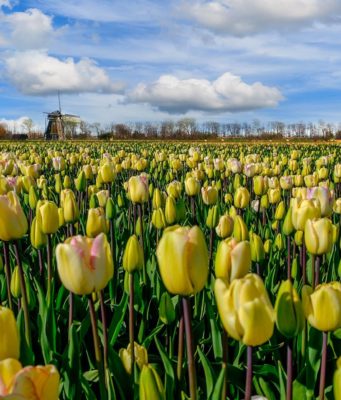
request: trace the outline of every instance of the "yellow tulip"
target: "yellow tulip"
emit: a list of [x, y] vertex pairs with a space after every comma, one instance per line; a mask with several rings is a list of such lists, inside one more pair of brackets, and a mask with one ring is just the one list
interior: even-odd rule
[[109, 191], [107, 190], [100, 190], [102, 191], [98, 191], [96, 194], [98, 201], [99, 206], [105, 208], [107, 202], [109, 198]]
[[[148, 365], [148, 354], [146, 348], [141, 345], [137, 344], [139, 343], [134, 342], [134, 358], [136, 363], [140, 369], [142, 369], [144, 365]], [[119, 350], [119, 356], [125, 369], [128, 374], [131, 374], [131, 346], [129, 342], [127, 349], [123, 348]]]
[[242, 342], [246, 345], [251, 346], [261, 345], [270, 339], [274, 331], [275, 314], [262, 280], [257, 274], [249, 274], [242, 278], [233, 280], [230, 285], [224, 279], [216, 279], [215, 284], [214, 291], [220, 317], [224, 328], [231, 337]]
[[136, 235], [132, 235], [128, 240], [124, 251], [123, 258], [123, 267], [127, 272], [132, 273], [137, 270], [139, 270], [143, 268], [144, 261], [143, 256], [143, 250]]
[[319, 203], [314, 200], [302, 200], [295, 198], [292, 202], [292, 222], [295, 229], [298, 230], [304, 231], [306, 222], [309, 219], [318, 218], [321, 216], [321, 212]]
[[284, 201], [280, 201], [282, 202], [279, 202], [276, 208], [275, 213], [275, 219], [278, 220], [282, 220], [285, 214], [285, 205]]
[[92, 239], [78, 235], [67, 239], [63, 244], [58, 244], [56, 248], [57, 269], [61, 280], [64, 286], [73, 293], [81, 295], [90, 294], [95, 291], [100, 291], [105, 287], [113, 275], [114, 268], [110, 246], [105, 236], [102, 232], [96, 238]]
[[28, 227], [27, 220], [22, 208], [18, 197], [14, 192], [10, 191], [5, 195], [0, 195], [0, 239], [4, 241], [16, 240], [22, 238], [26, 234]]
[[267, 192], [268, 188], [268, 182], [267, 177], [265, 177], [258, 175], [260, 176], [257, 176], [253, 177], [253, 184], [254, 192], [257, 196], [261, 196], [265, 194]]
[[276, 318], [276, 324], [278, 329], [281, 334], [287, 338], [292, 338], [298, 335], [299, 332], [303, 330], [304, 324], [304, 316], [302, 304], [300, 299], [296, 290], [289, 279], [282, 282], [277, 295], [276, 300], [275, 306]]
[[271, 205], [272, 204], [276, 204], [280, 201], [281, 197], [281, 192], [279, 188], [275, 188], [273, 189], [269, 189], [268, 192], [268, 199]]
[[265, 256], [264, 246], [261, 237], [253, 232], [250, 232], [249, 237], [250, 237], [250, 241], [251, 259], [254, 262], [260, 262], [264, 260]]
[[149, 195], [148, 184], [148, 180], [146, 175], [140, 174], [142, 175], [137, 176], [133, 176], [129, 179], [128, 184], [128, 191], [130, 199], [133, 203], [144, 203], [149, 200], [148, 199]]
[[[18, 368], [21, 364], [11, 362], [11, 383], [8, 392], [8, 399], [47, 400], [58, 400], [59, 394], [59, 373], [54, 365], [40, 366], [28, 366], [18, 371]], [[16, 374], [13, 379], [13, 376], [16, 370]]]
[[249, 233], [246, 225], [243, 219], [240, 215], [236, 215], [234, 218], [234, 225], [233, 232], [233, 236], [237, 241], [241, 241], [248, 240], [249, 238]]
[[45, 200], [47, 201], [38, 202], [37, 207], [37, 218], [39, 219], [39, 223], [41, 227], [41, 231], [46, 234], [52, 234], [57, 232], [59, 228], [59, 222], [58, 207], [54, 202]]
[[234, 195], [234, 206], [237, 208], [241, 209], [245, 208], [249, 205], [250, 199], [250, 194], [247, 188], [243, 187], [239, 187], [236, 191]]
[[234, 279], [243, 277], [250, 271], [251, 265], [251, 251], [249, 242], [245, 241], [237, 242], [234, 238], [230, 238], [220, 242], [218, 246], [215, 261], [215, 273], [217, 278], [224, 278], [230, 282]]
[[19, 336], [16, 323], [15, 317], [12, 311], [5, 307], [0, 306], [0, 361], [7, 358], [11, 358], [18, 359], [20, 349]]
[[325, 254], [330, 252], [333, 244], [333, 226], [331, 221], [327, 218], [320, 218], [322, 219], [307, 220], [305, 225], [304, 236], [306, 247], [308, 252], [314, 255], [320, 255]]
[[64, 189], [61, 193], [61, 205], [63, 209], [63, 214], [65, 223], [72, 223], [76, 222], [79, 218], [79, 210], [78, 206], [74, 192], [70, 189]]
[[88, 210], [88, 216], [86, 226], [86, 233], [88, 237], [92, 237], [92, 238], [98, 235], [103, 232], [103, 233], [107, 233], [108, 231], [108, 226], [107, 221], [105, 217], [105, 213], [103, 208], [102, 207], [98, 207], [96, 208], [92, 208]]
[[167, 225], [165, 215], [162, 208], [157, 208], [159, 209], [155, 209], [152, 214], [152, 222], [153, 226], [157, 229], [162, 229], [166, 227]]
[[169, 195], [166, 200], [165, 211], [165, 218], [168, 225], [171, 225], [175, 223], [177, 218], [176, 208], [176, 204], [175, 199], [172, 195]]
[[99, 172], [101, 176], [103, 183], [110, 183], [114, 181], [116, 176], [116, 173], [114, 165], [111, 163], [106, 163], [100, 168]]
[[200, 183], [196, 178], [189, 176], [185, 181], [185, 190], [187, 195], [190, 196], [195, 196], [199, 194], [200, 190]]
[[7, 358], [1, 361], [0, 362], [0, 396], [5, 396], [3, 395], [9, 394], [12, 389], [14, 382], [16, 374], [22, 369], [22, 366], [20, 362], [14, 358]]
[[218, 198], [218, 192], [216, 187], [212, 186], [207, 186], [209, 187], [203, 187], [202, 186], [201, 191], [203, 202], [207, 205], [212, 205], [216, 203]]
[[156, 188], [153, 193], [152, 200], [152, 205], [153, 209], [157, 209], [163, 207], [164, 203], [164, 199], [163, 195], [160, 190], [159, 188]]
[[310, 286], [305, 285], [302, 290], [302, 300], [304, 313], [306, 318], [313, 327], [321, 331], [333, 331], [341, 327], [341, 282], [331, 282], [329, 283], [324, 283], [317, 286], [314, 291]]
[[166, 398], [164, 387], [162, 383], [161, 379], [155, 369], [149, 364], [143, 365], [140, 377], [139, 396], [139, 400], [165, 400]]
[[177, 199], [180, 197], [182, 190], [182, 186], [181, 182], [176, 181], [172, 181], [167, 187], [167, 193], [169, 196], [173, 196], [176, 200]]
[[166, 288], [171, 293], [186, 296], [197, 293], [202, 290], [207, 280], [209, 270], [208, 253], [205, 237], [199, 227], [195, 226], [191, 228], [187, 227], [174, 226], [165, 229], [156, 251], [161, 277]]
[[224, 239], [228, 237], [232, 234], [233, 230], [234, 223], [233, 218], [228, 215], [225, 214], [220, 217], [216, 230], [217, 235], [221, 238]]

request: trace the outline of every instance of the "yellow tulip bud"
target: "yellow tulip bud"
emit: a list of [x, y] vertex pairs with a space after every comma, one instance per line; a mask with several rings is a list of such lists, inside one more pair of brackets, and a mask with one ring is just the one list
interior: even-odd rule
[[250, 239], [249, 238], [249, 233], [246, 225], [242, 217], [238, 215], [236, 215], [234, 219], [233, 237], [238, 241], [242, 241]]
[[99, 208], [92, 208], [88, 210], [88, 216], [86, 226], [86, 233], [88, 237], [95, 237], [101, 233], [107, 233], [108, 231], [108, 226], [107, 221], [105, 217], [105, 213], [103, 208], [101, 207], [97, 207]]
[[224, 279], [216, 279], [214, 290], [219, 314], [224, 328], [230, 336], [237, 340], [242, 341], [245, 345], [252, 346], [257, 346], [263, 344], [271, 338], [274, 329], [275, 315], [263, 282], [261, 278], [255, 274], [249, 274], [242, 278], [233, 280], [230, 285]]
[[123, 256], [123, 267], [127, 272], [132, 273], [143, 268], [144, 261], [143, 254], [143, 250], [136, 235], [133, 235], [128, 239]]
[[282, 176], [280, 179], [280, 187], [285, 190], [290, 190], [293, 186], [293, 180], [292, 176]]
[[38, 200], [38, 195], [36, 190], [34, 186], [31, 186], [29, 192], [29, 205], [32, 210], [34, 210], [36, 207]]
[[245, 208], [249, 205], [250, 199], [250, 195], [248, 190], [244, 187], [239, 187], [236, 191], [234, 197], [234, 206], [241, 209]]
[[55, 192], [59, 194], [60, 193], [62, 189], [62, 186], [61, 177], [59, 173], [55, 175]]
[[284, 201], [281, 201], [277, 206], [275, 212], [275, 219], [278, 220], [282, 220], [285, 214], [285, 205]]
[[64, 193], [63, 200], [61, 203], [63, 210], [65, 223], [72, 223], [76, 222], [79, 218], [79, 210], [78, 206], [74, 192], [70, 189], [65, 189], [61, 192]]
[[190, 196], [195, 196], [199, 194], [200, 190], [200, 183], [196, 178], [192, 177], [188, 177], [185, 181], [185, 190], [187, 195]]
[[267, 209], [269, 206], [269, 199], [267, 195], [264, 195], [261, 197], [260, 204], [261, 209]]
[[278, 233], [275, 239], [274, 246], [275, 244], [275, 246], [278, 250], [282, 250], [284, 247], [284, 242], [283, 237], [281, 233]]
[[175, 223], [177, 218], [176, 205], [175, 200], [173, 196], [169, 195], [166, 200], [165, 211], [165, 218], [168, 225], [171, 225]]
[[302, 246], [303, 242], [303, 231], [296, 231], [294, 237], [295, 244], [298, 246]]
[[63, 284], [67, 289], [76, 294], [81, 295], [90, 294], [95, 291], [100, 291], [105, 287], [113, 275], [114, 268], [110, 246], [105, 236], [102, 232], [96, 238], [92, 239], [78, 235], [67, 239], [63, 244], [58, 244], [56, 248], [56, 256], [58, 273]]
[[245, 241], [238, 242], [232, 238], [228, 238], [228, 239], [221, 241], [218, 246], [215, 261], [215, 273], [217, 278], [222, 278], [228, 280], [229, 282], [236, 278], [240, 278], [244, 276], [250, 271], [251, 265], [251, 253], [250, 246], [249, 242]]
[[265, 257], [265, 253], [263, 243], [261, 237], [253, 232], [250, 232], [249, 237], [250, 235], [250, 238], [251, 260], [254, 262], [259, 262], [263, 261]]
[[279, 188], [275, 188], [273, 189], [269, 189], [268, 192], [268, 199], [271, 205], [272, 204], [276, 204], [280, 201], [281, 197], [281, 192]]
[[289, 236], [294, 231], [294, 227], [292, 221], [292, 206], [290, 206], [288, 210], [284, 219], [283, 226], [282, 230], [284, 235]]
[[[141, 370], [144, 365], [148, 364], [148, 354], [146, 348], [141, 345], [137, 344], [139, 343], [134, 342], [134, 354], [135, 362]], [[120, 349], [119, 352], [119, 356], [125, 369], [128, 374], [131, 374], [131, 351], [132, 353], [130, 342], [127, 348], [128, 349]]]
[[258, 196], [262, 196], [267, 192], [268, 188], [268, 184], [267, 177], [264, 177], [259, 175], [254, 177], [253, 178], [253, 185], [254, 193]]
[[129, 179], [128, 184], [128, 191], [130, 199], [133, 203], [143, 203], [147, 201], [148, 201], [149, 195], [148, 184], [148, 180], [146, 175], [140, 174], [142, 175], [137, 176], [133, 176]]
[[276, 318], [276, 322], [277, 328], [281, 334], [287, 338], [292, 338], [298, 335], [302, 330], [304, 326], [304, 316], [302, 304], [300, 299], [296, 290], [293, 286], [290, 280], [287, 280], [282, 282], [277, 295], [276, 300], [275, 306]]
[[218, 192], [216, 187], [212, 186], [207, 186], [209, 187], [203, 187], [202, 186], [201, 191], [203, 202], [207, 205], [212, 205], [216, 203], [218, 198]]
[[174, 305], [168, 292], [164, 292], [161, 297], [159, 307], [159, 317], [162, 322], [167, 325], [171, 324], [175, 319], [176, 317]]
[[153, 193], [152, 202], [152, 206], [154, 210], [159, 208], [163, 207], [164, 201], [163, 195], [162, 194], [159, 188], [156, 188]]
[[216, 228], [216, 232], [219, 237], [223, 239], [227, 238], [228, 237], [232, 234], [233, 230], [234, 223], [233, 218], [225, 214], [220, 217], [219, 222]]
[[58, 208], [58, 222], [59, 228], [65, 225], [64, 214], [64, 210], [62, 208]]
[[4, 241], [16, 240], [22, 238], [26, 234], [28, 227], [27, 220], [20, 203], [19, 199], [16, 194], [12, 190], [5, 195], [0, 195], [0, 239]]
[[166, 221], [164, 213], [161, 207], [157, 209], [155, 209], [152, 214], [152, 222], [153, 226], [157, 229], [161, 229], [165, 228], [167, 224]]
[[177, 199], [179, 198], [181, 194], [182, 188], [181, 182], [176, 181], [172, 181], [167, 187], [167, 193], [169, 196], [173, 196], [176, 200]]
[[41, 223], [41, 219], [34, 217], [34, 218], [31, 225], [30, 234], [30, 238], [32, 246], [36, 249], [39, 249], [47, 245], [47, 236], [46, 234], [42, 232]]
[[333, 211], [334, 197], [334, 193], [327, 188], [323, 187], [312, 187], [314, 188], [309, 188], [307, 191], [307, 199], [313, 199], [318, 200], [320, 208], [321, 213], [321, 217], [327, 217], [331, 216]]
[[75, 185], [76, 189], [80, 192], [84, 192], [86, 189], [86, 179], [84, 171], [82, 170], [79, 174], [77, 178], [75, 180]]
[[70, 189], [72, 184], [71, 178], [67, 175], [66, 175], [63, 180], [63, 188], [66, 189]]
[[305, 225], [304, 236], [306, 247], [308, 252], [315, 255], [320, 255], [325, 254], [330, 252], [333, 244], [333, 226], [331, 222], [328, 218], [320, 218], [322, 219], [307, 220]]
[[19, 359], [19, 351], [20, 347], [19, 338], [16, 322], [13, 312], [9, 309], [5, 307], [0, 306], [0, 361], [9, 358]]
[[115, 217], [115, 207], [113, 199], [110, 197], [107, 202], [106, 205], [105, 211], [106, 217], [106, 219], [111, 220], [113, 220]]
[[321, 331], [333, 331], [341, 327], [341, 282], [331, 282], [318, 285], [314, 290], [309, 286], [305, 285], [302, 290], [302, 303], [305, 316], [310, 324], [315, 328]]
[[272, 243], [271, 239], [267, 239], [264, 243], [264, 250], [266, 254], [269, 254], [271, 250], [272, 244]]
[[215, 206], [217, 205], [213, 206], [209, 209], [206, 221], [206, 226], [211, 229], [215, 228], [218, 222], [219, 216], [219, 210], [217, 206]]
[[18, 266], [16, 266], [13, 271], [11, 277], [10, 286], [10, 290], [13, 297], [17, 299], [17, 298], [21, 297], [21, 291], [19, 273]]
[[140, 377], [139, 396], [139, 400], [164, 400], [166, 399], [164, 387], [160, 378], [158, 374], [154, 368], [148, 364], [143, 365]]
[[59, 227], [59, 222], [58, 207], [54, 202], [50, 201], [45, 201], [38, 203], [37, 208], [37, 217], [39, 220], [39, 226], [41, 227], [41, 231], [46, 234], [51, 234], [56, 233]]
[[111, 163], [106, 163], [100, 168], [99, 173], [101, 174], [102, 182], [105, 183], [110, 183], [114, 181], [116, 176], [116, 173], [114, 165]]
[[186, 296], [197, 293], [202, 290], [207, 280], [208, 274], [208, 251], [204, 236], [199, 227], [195, 226], [191, 228], [187, 227], [174, 226], [165, 229], [156, 251], [161, 277], [165, 286], [170, 293]]

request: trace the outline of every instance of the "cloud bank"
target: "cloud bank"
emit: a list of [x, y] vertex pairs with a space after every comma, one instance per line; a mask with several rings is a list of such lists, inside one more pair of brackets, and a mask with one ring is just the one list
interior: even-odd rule
[[259, 82], [248, 84], [242, 81], [240, 77], [227, 72], [215, 80], [211, 81], [204, 79], [180, 79], [171, 75], [163, 75], [156, 81], [150, 84], [140, 83], [127, 97], [127, 102], [140, 103], [147, 103], [158, 110], [167, 112], [173, 114], [181, 114], [190, 111], [219, 112], [217, 113], [247, 111], [267, 107], [275, 107], [283, 97], [281, 93], [277, 88], [266, 86]]

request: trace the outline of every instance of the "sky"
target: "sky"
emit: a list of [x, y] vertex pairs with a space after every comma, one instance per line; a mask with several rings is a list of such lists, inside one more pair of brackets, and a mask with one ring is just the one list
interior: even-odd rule
[[215, 120], [219, 122], [250, 121], [257, 119], [264, 121], [280, 120], [285, 122], [312, 121], [341, 122], [341, 0], [133, 0], [0, 0], [0, 120], [9, 123], [30, 117], [39, 128], [44, 126], [44, 112], [58, 109], [58, 90], [61, 94], [62, 111], [78, 115], [87, 122], [100, 122], [103, 126], [120, 122], [176, 120], [185, 117], [193, 117], [199, 122]]

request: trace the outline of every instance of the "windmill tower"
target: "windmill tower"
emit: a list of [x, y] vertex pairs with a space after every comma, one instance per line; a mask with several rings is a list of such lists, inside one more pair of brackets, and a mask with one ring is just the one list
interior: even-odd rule
[[[59, 91], [58, 93], [59, 110], [51, 112], [45, 112], [47, 115], [47, 124], [46, 129], [44, 134], [45, 140], [64, 140], [66, 137], [66, 126], [72, 126], [75, 128], [81, 121], [80, 117], [76, 115], [68, 114], [62, 114], [61, 110], [60, 95]], [[73, 137], [73, 129], [70, 136]]]

